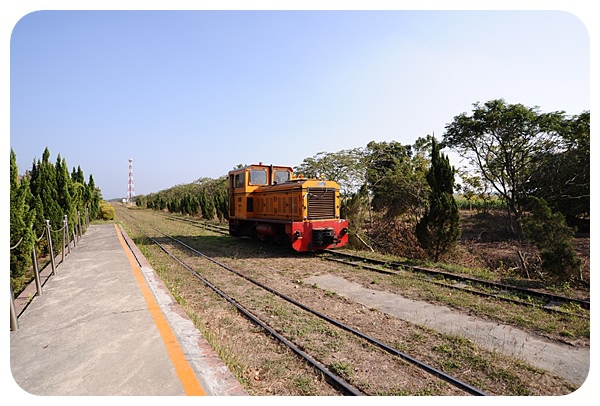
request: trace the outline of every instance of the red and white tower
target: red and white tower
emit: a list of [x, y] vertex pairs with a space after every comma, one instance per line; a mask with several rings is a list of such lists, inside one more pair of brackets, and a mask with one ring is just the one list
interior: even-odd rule
[[127, 202], [129, 203], [133, 202], [133, 198], [135, 197], [134, 187], [133, 174], [133, 163], [132, 165], [133, 159], [129, 157], [129, 170], [128, 185]]

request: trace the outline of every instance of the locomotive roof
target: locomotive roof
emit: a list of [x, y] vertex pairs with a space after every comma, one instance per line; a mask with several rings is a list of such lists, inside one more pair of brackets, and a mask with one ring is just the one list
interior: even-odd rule
[[293, 172], [293, 168], [288, 166], [278, 165], [274, 165], [270, 164], [268, 165], [260, 163], [258, 164], [252, 164], [244, 166], [240, 168], [236, 168], [229, 171], [230, 172], [234, 172], [247, 169], [252, 167], [256, 167], [271, 168], [271, 167], [281, 169], [287, 169]]

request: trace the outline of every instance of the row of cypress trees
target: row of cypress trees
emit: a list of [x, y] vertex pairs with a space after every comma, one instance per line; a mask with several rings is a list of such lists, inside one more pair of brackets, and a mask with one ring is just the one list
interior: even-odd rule
[[[50, 163], [50, 152], [46, 147], [40, 161], [34, 159], [32, 167], [23, 176], [19, 176], [15, 152], [11, 148], [10, 157], [10, 246], [15, 248], [10, 250], [10, 272], [12, 287], [16, 292], [26, 281], [26, 272], [31, 266], [33, 245], [46, 229], [45, 219], [50, 221], [53, 241], [58, 241], [62, 236], [63, 219], [67, 216], [69, 230], [73, 230], [78, 220], [78, 211], [82, 219], [86, 212], [92, 220], [98, 216], [102, 192], [96, 187], [92, 174], [86, 184], [83, 172], [80, 167], [72, 169], [70, 174], [65, 159], [58, 155], [55, 164]], [[42, 239], [35, 250], [42, 255], [47, 254], [49, 249], [46, 239]]]
[[228, 219], [228, 202], [227, 191], [223, 190], [207, 192], [202, 189], [197, 195], [187, 194], [182, 197], [166, 197], [159, 194], [154, 194], [147, 199], [138, 197], [135, 204], [140, 207], [144, 207], [157, 210], [167, 210], [171, 213], [180, 213], [184, 215], [201, 215], [204, 219], [212, 220], [216, 217], [221, 221]]
[[185, 185], [179, 185], [169, 189], [147, 195], [140, 195], [136, 197], [136, 205], [139, 207], [152, 209], [161, 211], [166, 210], [171, 213], [180, 213], [184, 215], [198, 216], [199, 215], [208, 220], [212, 220], [216, 217], [221, 221], [228, 219], [228, 208], [227, 177], [222, 177], [217, 179], [202, 178], [191, 184]]

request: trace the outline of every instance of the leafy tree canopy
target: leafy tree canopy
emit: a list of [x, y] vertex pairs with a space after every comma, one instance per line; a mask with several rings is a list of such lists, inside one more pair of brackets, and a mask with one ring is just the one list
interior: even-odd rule
[[444, 142], [447, 146], [455, 149], [469, 159], [471, 163], [480, 173], [505, 200], [510, 215], [519, 218], [522, 213], [522, 206], [525, 201], [525, 186], [545, 164], [539, 157], [549, 152], [556, 153], [560, 152], [560, 131], [564, 121], [564, 112], [541, 113], [538, 107], [531, 108], [518, 104], [507, 104], [502, 98], [484, 103], [475, 102], [472, 115], [460, 114], [446, 127]]
[[374, 209], [385, 211], [388, 216], [393, 217], [403, 214], [410, 210], [415, 212], [425, 204], [428, 187], [424, 176], [427, 169], [425, 162], [420, 156], [413, 156], [413, 150], [411, 146], [403, 145], [395, 141], [390, 142], [370, 142], [367, 146], [367, 178], [368, 186], [373, 198], [372, 203]]

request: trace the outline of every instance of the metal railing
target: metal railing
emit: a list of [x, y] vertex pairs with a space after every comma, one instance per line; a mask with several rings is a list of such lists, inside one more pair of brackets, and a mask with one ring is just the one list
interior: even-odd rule
[[[40, 296], [44, 293], [42, 288], [45, 283], [51, 276], [56, 275], [57, 266], [65, 261], [66, 255], [71, 254], [71, 240], [73, 243], [73, 248], [76, 248], [77, 244], [82, 237], [84, 232], [80, 213], [78, 210], [77, 215], [77, 221], [72, 230], [72, 241], [69, 232], [69, 226], [66, 214], [64, 216], [62, 228], [53, 231], [49, 220], [44, 220], [45, 224], [45, 229], [39, 238], [34, 232], [34, 242], [32, 250], [32, 263], [36, 290], [36, 294], [30, 298], [25, 307], [31, 302], [35, 296]], [[36, 250], [36, 246], [45, 236], [47, 240], [50, 257], [49, 265], [51, 266], [51, 271], [43, 284], [41, 280], [38, 259]], [[12, 332], [18, 330], [18, 318], [20, 314], [17, 314], [15, 303], [14, 292], [10, 283], [10, 327]], [[57, 233], [62, 232], [61, 260], [57, 265], [54, 250], [52, 236], [52, 232]], [[85, 229], [89, 228], [89, 217], [88, 210], [86, 207], [84, 220]], [[23, 240], [22, 236], [18, 243], [11, 247], [10, 250], [17, 248]], [[31, 227], [33, 233], [33, 224]]]

